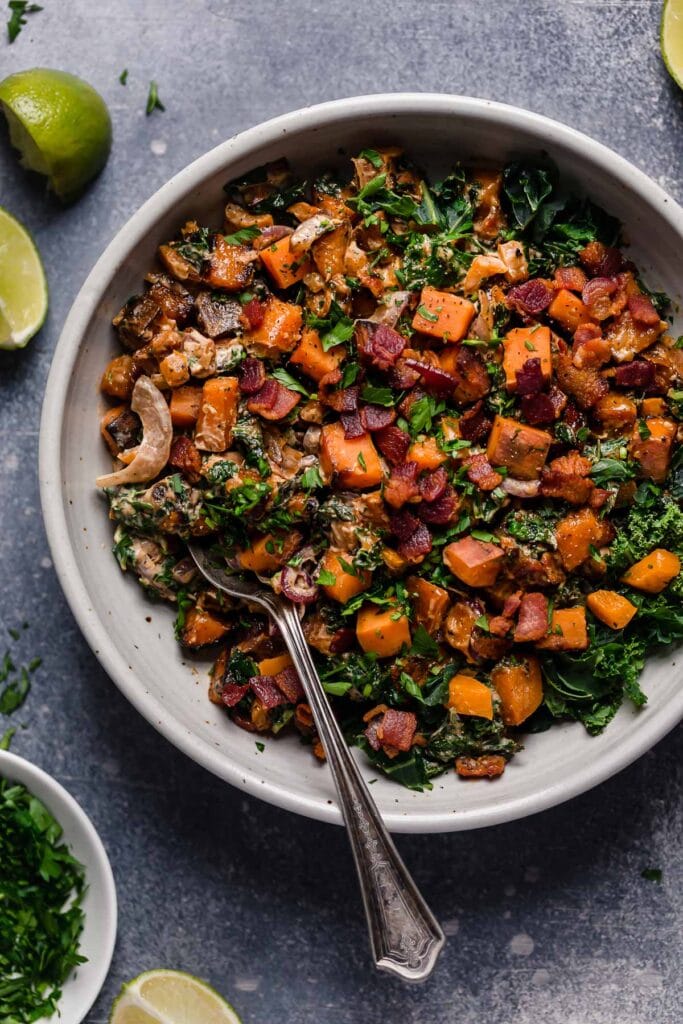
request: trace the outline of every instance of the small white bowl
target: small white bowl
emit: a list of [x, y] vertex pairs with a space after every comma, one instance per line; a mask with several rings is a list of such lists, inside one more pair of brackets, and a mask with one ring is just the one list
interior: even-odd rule
[[83, 900], [84, 926], [80, 939], [79, 953], [87, 958], [87, 962], [79, 966], [63, 985], [58, 1011], [50, 1020], [67, 1024], [80, 1024], [95, 1001], [103, 985], [109, 969], [115, 944], [117, 925], [117, 902], [114, 878], [104, 846], [91, 821], [76, 801], [59, 783], [38, 767], [10, 752], [0, 751], [0, 777], [23, 785], [44, 804], [63, 828], [63, 840], [72, 854], [85, 868], [87, 891]]
[[[104, 403], [97, 395], [98, 382], [107, 361], [118, 351], [110, 321], [126, 299], [140, 289], [161, 242], [173, 237], [187, 218], [219, 224], [225, 197], [221, 186], [258, 166], [281, 157], [288, 158], [296, 174], [308, 178], [368, 145], [402, 144], [436, 180], [457, 161], [499, 163], [544, 152], [556, 162], [565, 181], [621, 219], [633, 247], [629, 250], [648, 283], [669, 293], [679, 308], [683, 305], [680, 258], [683, 247], [683, 211], [665, 192], [621, 156], [568, 127], [523, 110], [485, 100], [446, 95], [398, 94], [349, 98], [296, 111], [257, 126], [225, 142], [178, 173], [135, 213], [101, 256], [74, 303], [57, 346], [46, 391], [40, 434], [40, 479], [43, 514], [55, 568], [74, 615], [100, 662], [131, 703], [164, 735], [190, 757], [229, 782], [265, 800], [298, 813], [342, 824], [331, 776], [292, 735], [268, 742], [261, 754], [252, 735], [238, 728], [207, 697], [209, 653], [202, 663], [183, 655], [172, 634], [173, 609], [151, 605], [135, 582], [120, 572], [111, 553], [112, 526], [94, 480], [112, 466], [98, 435]], [[683, 692], [674, 655], [666, 652], [649, 660], [642, 679], [650, 703], [639, 713], [627, 702], [604, 733], [592, 739], [579, 724], [563, 724], [529, 738], [502, 778], [492, 783], [464, 783], [452, 770], [435, 780], [432, 792], [416, 794], [381, 776], [372, 791], [389, 829], [408, 832], [440, 832], [498, 824], [542, 810], [585, 791], [625, 767], [668, 732], [683, 716]], [[379, 774], [359, 755], [367, 779]]]

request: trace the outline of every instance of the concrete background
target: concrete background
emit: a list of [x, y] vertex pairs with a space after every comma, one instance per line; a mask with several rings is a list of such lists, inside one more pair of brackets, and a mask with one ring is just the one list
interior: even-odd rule
[[[479, 0], [339, 2], [195, 0], [49, 0], [11, 47], [0, 39], [0, 75], [39, 64], [78, 72], [100, 90], [111, 108], [116, 136], [112, 156], [104, 174], [78, 204], [64, 211], [21, 171], [0, 131], [0, 202], [30, 226], [45, 259], [52, 294], [49, 320], [27, 351], [0, 355], [0, 657], [8, 644], [17, 659], [43, 656], [32, 692], [13, 723], [22, 725], [12, 748], [51, 771], [74, 793], [94, 820], [111, 855], [120, 899], [120, 935], [110, 977], [87, 1021], [104, 1022], [120, 983], [155, 965], [182, 968], [210, 979], [234, 1004], [247, 1024], [270, 1021], [370, 1024], [387, 1021], [475, 1024], [673, 1024], [681, 1019], [683, 820], [680, 792], [683, 732], [676, 730], [640, 762], [588, 795], [535, 818], [480, 833], [399, 838], [399, 847], [451, 938], [435, 977], [422, 989], [408, 989], [368, 968], [365, 933], [345, 838], [340, 830], [292, 817], [231, 790], [179, 754], [135, 713], [105, 676], [79, 634], [55, 579], [41, 523], [36, 472], [40, 403], [53, 348], [68, 309], [93, 262], [119, 227], [172, 173], [225, 137], [273, 115], [320, 100], [390, 90], [450, 91], [508, 101], [563, 120], [618, 150], [682, 200], [681, 95], [665, 73], [658, 51], [659, 0]], [[155, 77], [167, 112], [144, 115], [148, 81]], [[647, 865], [663, 869], [661, 886], [640, 877]], [[30, 622], [16, 643], [6, 631]], [[117, 82], [123, 67], [130, 69], [126, 88]]]

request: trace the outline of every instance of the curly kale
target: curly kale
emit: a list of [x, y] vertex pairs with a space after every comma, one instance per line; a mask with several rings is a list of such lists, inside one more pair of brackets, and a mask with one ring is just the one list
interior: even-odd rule
[[661, 496], [652, 503], [645, 506], [635, 504], [631, 507], [624, 520], [617, 528], [617, 535], [606, 558], [609, 573], [619, 576], [627, 568], [644, 557], [655, 548], [664, 547], [683, 556], [683, 510], [675, 501], [666, 496]]

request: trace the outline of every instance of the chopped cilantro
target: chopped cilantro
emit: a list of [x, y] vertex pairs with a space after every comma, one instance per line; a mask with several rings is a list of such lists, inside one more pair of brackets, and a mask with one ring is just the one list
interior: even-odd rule
[[145, 111], [147, 116], [151, 115], [154, 110], [157, 109], [161, 111], [165, 111], [165, 107], [159, 98], [158, 91], [158, 86], [155, 80], [150, 81], [148, 94]]

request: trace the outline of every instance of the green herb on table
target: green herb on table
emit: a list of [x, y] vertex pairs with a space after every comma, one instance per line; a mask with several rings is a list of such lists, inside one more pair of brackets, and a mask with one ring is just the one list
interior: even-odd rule
[[84, 870], [61, 841], [62, 829], [43, 804], [22, 786], [0, 779], [0, 942], [0, 1020], [20, 1024], [28, 1024], [56, 1011], [61, 994], [61, 987], [74, 968], [86, 960], [77, 952], [84, 918], [81, 905], [85, 889]]
[[37, 4], [28, 2], [28, 0], [9, 0], [8, 5], [10, 12], [10, 16], [7, 23], [8, 39], [10, 44], [13, 43], [22, 30], [26, 23], [26, 15], [39, 12], [44, 9]]
[[120, 84], [124, 86], [127, 84], [128, 74], [128, 70], [126, 67], [120, 74], [118, 80]]
[[158, 93], [158, 87], [156, 81], [152, 80], [150, 83], [146, 106], [146, 115], [150, 116], [155, 109], [162, 111], [165, 111], [165, 107], [159, 98]]
[[649, 881], [661, 884], [663, 873], [661, 869], [657, 868], [647, 867], [641, 871], [641, 877]]

